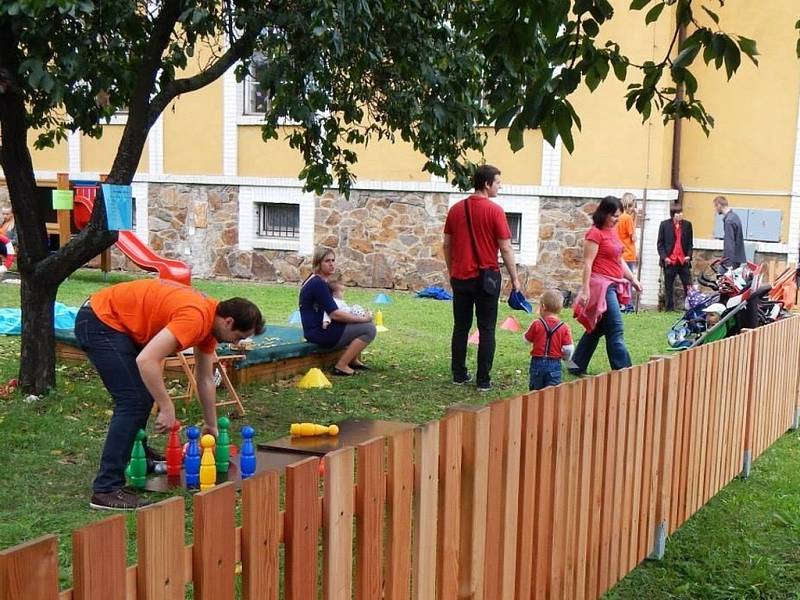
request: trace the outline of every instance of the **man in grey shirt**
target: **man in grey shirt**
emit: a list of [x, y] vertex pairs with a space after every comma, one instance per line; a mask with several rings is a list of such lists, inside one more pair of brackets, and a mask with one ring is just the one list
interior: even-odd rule
[[723, 215], [724, 236], [723, 237], [723, 264], [728, 267], [735, 268], [746, 262], [743, 229], [741, 221], [738, 215], [732, 211], [728, 204], [727, 199], [723, 196], [717, 196], [713, 201], [714, 208], [718, 214]]

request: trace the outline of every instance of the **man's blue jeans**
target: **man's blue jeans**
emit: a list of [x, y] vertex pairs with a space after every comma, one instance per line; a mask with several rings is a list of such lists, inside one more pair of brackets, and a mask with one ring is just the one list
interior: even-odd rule
[[453, 314], [454, 322], [451, 343], [451, 368], [454, 381], [464, 381], [467, 376], [466, 360], [468, 336], [473, 320], [473, 309], [479, 334], [476, 381], [477, 386], [489, 386], [491, 379], [491, 372], [495, 350], [495, 332], [498, 310], [498, 296], [488, 294], [484, 291], [479, 278], [465, 280], [451, 279], [451, 285], [453, 292]]
[[532, 357], [530, 362], [529, 373], [529, 390], [539, 390], [549, 386], [555, 386], [561, 384], [561, 360], [557, 358]]
[[137, 432], [141, 429], [145, 429], [153, 403], [153, 399], [142, 381], [136, 360], [141, 348], [127, 335], [109, 327], [99, 320], [90, 307], [84, 306], [78, 313], [75, 324], [75, 332], [78, 342], [96, 368], [104, 384], [112, 396], [115, 404], [103, 450], [98, 472], [93, 483], [93, 492], [109, 492], [125, 486], [125, 469], [129, 460]]
[[601, 337], [605, 335], [607, 352], [610, 365], [613, 371], [631, 366], [632, 362], [628, 351], [625, 345], [623, 335], [623, 323], [618, 299], [615, 286], [611, 285], [607, 288], [606, 297], [607, 309], [594, 330], [590, 333], [584, 333], [577, 346], [573, 356], [572, 361], [577, 365], [577, 369], [571, 369], [572, 373], [579, 374], [585, 373]]

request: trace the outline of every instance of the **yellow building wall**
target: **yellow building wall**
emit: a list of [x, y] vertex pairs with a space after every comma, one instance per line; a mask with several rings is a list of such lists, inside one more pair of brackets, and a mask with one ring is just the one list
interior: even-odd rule
[[[666, 188], [670, 183], [672, 125], [664, 125], [656, 110], [648, 122], [642, 124], [642, 116], [634, 109], [627, 111], [625, 107], [625, 93], [630, 82], [641, 81], [641, 73], [629, 67], [627, 82], [619, 82], [611, 71], [604, 82], [592, 93], [584, 86], [578, 88], [571, 100], [581, 120], [582, 130], [573, 129], [575, 148], [573, 153], [562, 150], [561, 184], [565, 186], [586, 187], [633, 187]], [[663, 58], [669, 45], [674, 20], [665, 13], [658, 22], [645, 27], [644, 18], [646, 11], [632, 11], [628, 9], [630, 2], [614, 0], [615, 15], [611, 22], [603, 26], [600, 36], [620, 42], [622, 52], [635, 63]]]
[[501, 170], [503, 183], [509, 185], [539, 185], [541, 181], [543, 139], [540, 131], [525, 131], [524, 136], [524, 147], [516, 153], [511, 151], [507, 137], [508, 129], [503, 129], [496, 133], [492, 128], [485, 130], [488, 137], [485, 152], [485, 161], [495, 166]]
[[223, 80], [219, 79], [206, 87], [176, 99], [163, 113], [164, 131], [164, 172], [170, 174], [205, 175], [221, 175], [223, 171]]
[[30, 151], [33, 164], [34, 170], [39, 171], [44, 171], [67, 172], [69, 163], [68, 145], [66, 141], [58, 143], [52, 148], [48, 148], [41, 150], [34, 149], [34, 143], [38, 135], [36, 131], [29, 131], [28, 136], [28, 147]]
[[[713, 230], [715, 213], [713, 206], [713, 199], [720, 194], [714, 193], [687, 192], [684, 196], [684, 217], [692, 222], [695, 238], [713, 239]], [[790, 201], [789, 197], [757, 195], [741, 195], [723, 194], [731, 207], [767, 209], [781, 210], [784, 214], [781, 223], [781, 242], [786, 243], [788, 239]]]
[[262, 140], [260, 126], [252, 125], [238, 126], [238, 175], [249, 177], [267, 177], [296, 178], [304, 165], [301, 154], [297, 150], [290, 148], [286, 136], [291, 133], [291, 127], [279, 128], [277, 140], [270, 140], [266, 142]]
[[[797, 129], [798, 96], [800, 92], [800, 70], [795, 52], [797, 34], [794, 25], [799, 15], [797, 0], [772, 0], [768, 5], [758, 2], [739, 2], [727, 4], [720, 12], [721, 28], [756, 40], [760, 54], [758, 68], [746, 58], [730, 82], [723, 71], [717, 72], [700, 61], [696, 71], [699, 84], [698, 95], [716, 121], [709, 138], [695, 124], [685, 124], [682, 147], [681, 177], [684, 187], [736, 190], [790, 190]], [[741, 200], [752, 203], [756, 199], [751, 196]]]
[[[105, 125], [103, 129], [103, 136], [97, 139], [86, 136], [81, 136], [81, 170], [85, 172], [96, 172], [100, 174], [105, 174], [109, 173], [116, 155], [124, 129], [124, 125]], [[137, 173], [147, 173], [149, 166], [149, 155], [146, 141], [137, 168]]]

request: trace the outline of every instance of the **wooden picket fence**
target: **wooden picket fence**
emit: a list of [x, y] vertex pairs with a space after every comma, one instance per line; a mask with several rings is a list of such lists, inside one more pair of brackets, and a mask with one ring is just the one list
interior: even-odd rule
[[73, 590], [59, 591], [57, 538], [49, 536], [0, 552], [0, 600], [184, 599], [190, 583], [194, 598], [217, 600], [239, 597], [247, 599], [432, 599], [436, 598], [535, 599], [597, 598], [652, 553], [662, 553], [665, 539], [789, 428], [797, 425], [800, 319], [795, 317], [731, 338], [637, 366], [480, 407], [453, 407], [442, 420], [326, 455], [320, 493], [318, 458], [303, 459], [286, 469], [283, 504], [278, 473], [266, 472], [244, 483], [240, 501], [231, 483], [194, 495], [193, 544], [184, 543], [184, 498], [173, 498], [136, 512], [138, 563], [127, 567], [125, 517], [116, 516], [73, 532]]

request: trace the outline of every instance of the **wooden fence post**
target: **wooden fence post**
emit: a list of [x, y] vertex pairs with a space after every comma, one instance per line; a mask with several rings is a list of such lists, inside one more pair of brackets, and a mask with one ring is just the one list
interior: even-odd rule
[[0, 599], [5, 600], [26, 600], [30, 599], [55, 600], [59, 595], [58, 550], [57, 538], [53, 535], [47, 535], [31, 541], [0, 552]]

